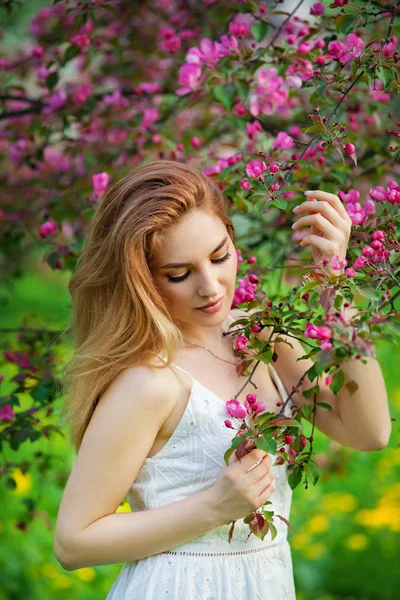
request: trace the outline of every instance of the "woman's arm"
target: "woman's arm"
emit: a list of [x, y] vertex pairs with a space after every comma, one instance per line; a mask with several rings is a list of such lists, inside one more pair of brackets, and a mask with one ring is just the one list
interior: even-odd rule
[[166, 506], [147, 511], [130, 513], [116, 513], [117, 509], [126, 496], [153, 444], [158, 432], [175, 406], [179, 388], [176, 375], [172, 369], [157, 370], [144, 366], [136, 366], [123, 372], [102, 395], [91, 418], [65, 489], [58, 515], [54, 543], [54, 551], [58, 561], [67, 571], [84, 567], [125, 562], [152, 555], [189, 540], [221, 524], [212, 507], [210, 488], [188, 498]]
[[57, 558], [63, 568], [70, 571], [85, 567], [112, 564], [116, 564], [139, 559], [159, 553], [189, 541], [201, 535], [207, 531], [222, 525], [214, 508], [212, 486], [207, 489], [182, 500], [157, 508], [140, 512], [124, 513], [116, 513], [101, 518], [87, 527], [73, 542], [65, 552], [60, 548], [57, 552]]

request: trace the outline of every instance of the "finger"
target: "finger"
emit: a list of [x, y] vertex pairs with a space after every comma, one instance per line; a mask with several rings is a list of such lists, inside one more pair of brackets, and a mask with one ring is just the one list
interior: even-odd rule
[[332, 241], [317, 235], [308, 235], [303, 238], [300, 245], [305, 246], [311, 245], [316, 247], [322, 251], [326, 256], [334, 256], [338, 254], [338, 250], [336, 248], [336, 244], [333, 244]]
[[324, 235], [328, 239], [334, 240], [337, 238], [338, 232], [337, 228], [332, 225], [322, 214], [316, 213], [318, 214], [305, 216], [300, 218], [292, 227], [294, 229], [298, 229], [303, 226], [308, 225], [312, 225]]
[[339, 215], [347, 221], [351, 220], [342, 202], [338, 196], [334, 194], [322, 191], [323, 190], [312, 190], [310, 194], [306, 194], [308, 198], [315, 198], [318, 200], [325, 200], [336, 210]]
[[303, 212], [314, 213], [319, 213], [323, 215], [334, 227], [341, 228], [343, 225], [343, 219], [338, 213], [332, 206], [331, 204], [325, 201], [311, 200], [312, 201], [307, 201], [297, 206], [292, 211], [297, 215]]

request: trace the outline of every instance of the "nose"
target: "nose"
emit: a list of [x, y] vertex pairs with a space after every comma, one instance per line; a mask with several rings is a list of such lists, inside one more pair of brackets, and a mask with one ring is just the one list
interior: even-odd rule
[[211, 272], [207, 270], [201, 277], [201, 283], [197, 290], [199, 296], [203, 298], [210, 299], [210, 303], [211, 302], [219, 297], [219, 287], [218, 282]]

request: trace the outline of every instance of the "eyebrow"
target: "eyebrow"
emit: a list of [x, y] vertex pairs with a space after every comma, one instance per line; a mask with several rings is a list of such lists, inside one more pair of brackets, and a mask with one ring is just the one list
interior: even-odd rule
[[[162, 269], [174, 269], [184, 267], [191, 266], [191, 263], [169, 263], [159, 267]], [[211, 256], [216, 252], [222, 248], [226, 242], [228, 238], [227, 235], [211, 253], [210, 256]]]

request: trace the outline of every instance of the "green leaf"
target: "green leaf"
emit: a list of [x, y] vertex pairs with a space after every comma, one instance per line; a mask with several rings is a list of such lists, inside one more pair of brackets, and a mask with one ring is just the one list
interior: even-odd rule
[[224, 456], [224, 460], [227, 466], [228, 466], [229, 461], [230, 457], [235, 450], [236, 449], [231, 447], [225, 452]]
[[253, 36], [256, 41], [260, 43], [264, 38], [268, 32], [268, 24], [264, 22], [260, 21], [258, 21], [252, 25], [251, 30]]
[[275, 454], [277, 449], [277, 443], [275, 440], [262, 438], [257, 438], [255, 441], [255, 447], [263, 450], [268, 453]]
[[[285, 210], [286, 209], [288, 205], [288, 201], [287, 201], [283, 199], [276, 199], [272, 204], [272, 206], [274, 206], [279, 209]], [[286, 189], [285, 190], [286, 192]]]
[[379, 302], [380, 300], [380, 296], [378, 292], [373, 288], [368, 286], [364, 287], [360, 286], [357, 290], [361, 295], [367, 298], [373, 302]]
[[6, 487], [11, 490], [15, 490], [17, 486], [17, 484], [15, 480], [11, 477], [7, 477], [6, 480]]
[[75, 45], [71, 45], [66, 49], [62, 62], [62, 66], [64, 66], [71, 60], [81, 53], [80, 52], [79, 48]]
[[383, 67], [381, 72], [379, 72], [379, 78], [384, 84], [383, 89], [386, 93], [390, 90], [392, 81], [395, 79], [395, 70], [388, 67]]
[[312, 416], [313, 410], [313, 406], [311, 405], [307, 405], [303, 404], [301, 408], [304, 415], [306, 419], [307, 419], [310, 421]]
[[344, 374], [342, 370], [339, 370], [333, 377], [333, 379], [329, 387], [336, 396], [342, 387], [344, 383]]
[[359, 20], [359, 15], [353, 16], [344, 14], [344, 15], [341, 14], [336, 17], [335, 22], [335, 26], [337, 31], [342, 33], [347, 34], [354, 30]]
[[58, 72], [51, 72], [47, 77], [45, 81], [47, 87], [51, 90], [56, 86], [59, 80], [59, 77]]
[[320, 476], [319, 470], [317, 466], [314, 462], [309, 461], [305, 461], [304, 463], [303, 461], [304, 469], [306, 474], [311, 480], [314, 486], [315, 486]]
[[288, 476], [288, 483], [292, 490], [294, 490], [301, 481], [302, 479], [302, 473], [299, 471], [293, 471], [295, 472], [291, 472]]
[[332, 406], [330, 404], [322, 402], [316, 402], [316, 405], [319, 406], [320, 406], [327, 409], [331, 412], [332, 410]]
[[213, 88], [213, 93], [215, 98], [220, 102], [221, 102], [225, 109], [229, 110], [231, 107], [236, 94], [235, 86], [230, 85], [226, 86], [222, 85], [218, 85]]
[[277, 535], [278, 533], [278, 532], [275, 526], [271, 523], [269, 525], [269, 529], [271, 533], [271, 541], [273, 541]]
[[29, 436], [30, 441], [33, 442], [37, 440], [41, 437], [41, 435], [39, 431], [32, 431]]

